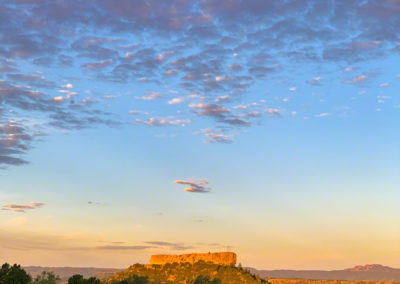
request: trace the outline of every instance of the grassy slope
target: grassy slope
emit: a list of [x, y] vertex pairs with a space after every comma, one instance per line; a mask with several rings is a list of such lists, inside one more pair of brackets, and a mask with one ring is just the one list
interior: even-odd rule
[[136, 264], [121, 272], [117, 273], [113, 276], [104, 280], [103, 282], [110, 283], [114, 283], [119, 281], [132, 279], [134, 275], [141, 276], [147, 276], [151, 283], [187, 283], [195, 279], [198, 275], [208, 276], [212, 279], [217, 278], [221, 280], [221, 283], [238, 284], [268, 283], [255, 276], [246, 270], [236, 267], [209, 263], [199, 262], [192, 265], [188, 263], [178, 264], [177, 263], [162, 265], [148, 265]]

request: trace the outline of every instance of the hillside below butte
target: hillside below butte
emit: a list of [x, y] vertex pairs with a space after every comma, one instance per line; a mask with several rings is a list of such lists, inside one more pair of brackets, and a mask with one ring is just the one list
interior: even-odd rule
[[163, 265], [169, 263], [189, 263], [193, 264], [200, 261], [208, 262], [216, 264], [227, 265], [235, 265], [237, 260], [237, 255], [232, 252], [218, 252], [216, 253], [197, 253], [177, 255], [152, 255], [150, 259], [150, 264], [154, 264]]
[[134, 264], [127, 269], [116, 274], [102, 281], [102, 284], [126, 284], [133, 283], [166, 284], [168, 283], [173, 284], [204, 283], [237, 284], [269, 284], [266, 280], [262, 279], [257, 275], [251, 274], [248, 270], [231, 265], [223, 265], [200, 260], [192, 264], [188, 262], [178, 263], [165, 263], [165, 265], [153, 264]]

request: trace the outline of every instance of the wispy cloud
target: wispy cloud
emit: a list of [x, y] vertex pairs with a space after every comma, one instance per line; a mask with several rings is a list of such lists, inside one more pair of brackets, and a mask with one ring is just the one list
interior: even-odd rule
[[313, 85], [320, 85], [320, 84], [322, 80], [322, 78], [320, 77], [314, 77], [311, 79], [306, 81], [308, 84]]
[[202, 103], [198, 104], [190, 104], [189, 106], [194, 109], [198, 109], [195, 112], [199, 115], [206, 116], [210, 116], [220, 118], [224, 117], [224, 115], [230, 112], [226, 107], [215, 104], [205, 104]]
[[117, 97], [113, 95], [103, 95], [102, 98], [108, 100], [114, 99]]
[[41, 88], [55, 88], [56, 84], [53, 82], [40, 75], [34, 74], [7, 74], [7, 77], [12, 80], [15, 81], [29, 84], [29, 85]]
[[82, 64], [82, 69], [87, 70], [96, 70], [103, 69], [111, 65], [112, 64], [111, 61], [103, 61], [99, 62], [95, 62], [87, 63], [83, 65]]
[[185, 101], [184, 100], [183, 98], [182, 98], [174, 98], [170, 100], [169, 99], [168, 104], [179, 104]]
[[119, 122], [111, 118], [109, 113], [94, 109], [84, 103], [76, 103], [71, 97], [79, 95], [69, 89], [58, 90], [64, 95], [60, 96], [52, 96], [48, 93], [34, 88], [30, 86], [31, 81], [49, 83], [40, 75], [31, 75], [27, 76], [13, 76], [14, 80], [19, 80], [19, 84], [13, 84], [11, 80], [6, 82], [0, 79], [0, 103], [10, 111], [5, 112], [0, 108], [0, 168], [4, 168], [12, 165], [16, 166], [25, 164], [28, 162], [23, 158], [23, 154], [30, 150], [37, 137], [36, 133], [41, 133], [43, 128], [49, 128], [66, 129], [70, 130], [87, 128], [99, 124], [114, 125], [118, 125]]
[[317, 113], [316, 117], [326, 117], [330, 115], [330, 113], [326, 112], [318, 114]]
[[140, 124], [143, 124], [149, 126], [154, 126], [158, 127], [165, 126], [184, 126], [191, 123], [191, 120], [189, 119], [184, 119], [164, 118], [153, 118], [153, 117], [146, 120], [136, 119], [136, 122]]
[[175, 180], [174, 183], [179, 184], [188, 185], [188, 187], [184, 188], [185, 191], [195, 193], [207, 193], [211, 191], [211, 189], [212, 188], [208, 187], [209, 181], [206, 179], [199, 179], [195, 180]]
[[88, 203], [87, 201], [88, 205], [96, 205], [94, 206], [102, 205], [102, 203], [95, 201], [88, 201]]
[[90, 251], [94, 252], [99, 251], [141, 251], [158, 247], [156, 245], [140, 244], [134, 244], [130, 245], [123, 242], [103, 241], [101, 242], [110, 243], [105, 245], [94, 245], [99, 242], [91, 239], [92, 238], [74, 235], [57, 235], [38, 233], [27, 231], [18, 231], [0, 230], [0, 249], [9, 249], [23, 251], [68, 251], [66, 252], [75, 251]]
[[186, 245], [183, 243], [178, 242], [178, 243], [162, 241], [146, 241], [145, 243], [150, 245], [157, 246], [173, 250], [184, 250], [193, 249], [194, 247], [195, 246], [187, 245]]
[[[194, 249], [194, 245], [188, 244], [181, 242], [155, 241], [142, 241], [144, 242], [130, 244], [126, 242], [107, 240], [99, 240], [95, 238], [78, 234], [72, 234], [58, 235], [38, 233], [27, 231], [13, 231], [0, 229], [0, 249], [9, 249], [21, 251], [32, 251], [77, 252], [86, 252], [125, 251], [144, 251], [157, 249], [158, 251], [163, 250], [171, 250], [180, 251]], [[22, 215], [17, 218], [24, 218]], [[99, 243], [104, 243], [104, 245], [99, 245]]]
[[221, 95], [223, 96], [218, 96], [216, 100], [214, 101], [217, 103], [224, 103], [229, 102], [231, 101], [231, 97], [228, 95]]
[[219, 143], [228, 144], [233, 142], [233, 140], [232, 136], [228, 135], [221, 129], [202, 129], [201, 132], [204, 136], [206, 139], [205, 143]]
[[73, 85], [71, 83], [67, 83], [67, 84], [61, 86], [62, 88], [66, 88], [71, 89], [73, 88]]
[[150, 93], [142, 96], [141, 98], [144, 100], [152, 100], [164, 97], [159, 93], [157, 92], [152, 92], [154, 93]]
[[281, 113], [279, 109], [275, 108], [268, 108], [266, 111], [266, 113], [272, 116], [276, 116], [280, 117], [281, 115]]
[[5, 204], [2, 205], [2, 210], [7, 210], [16, 212], [25, 213], [27, 209], [28, 210], [36, 209], [44, 206], [46, 204], [42, 203], [36, 202], [33, 201], [28, 204], [17, 204], [13, 203]]
[[366, 76], [368, 75], [363, 74], [356, 76], [349, 80], [346, 80], [345, 83], [350, 84], [357, 84], [362, 82], [368, 79], [370, 77]]
[[129, 246], [125, 245], [106, 245], [104, 246], [97, 246], [92, 248], [92, 249], [99, 250], [135, 250], [133, 251], [139, 250], [143, 250], [147, 249], [154, 248], [154, 246], [138, 245]]

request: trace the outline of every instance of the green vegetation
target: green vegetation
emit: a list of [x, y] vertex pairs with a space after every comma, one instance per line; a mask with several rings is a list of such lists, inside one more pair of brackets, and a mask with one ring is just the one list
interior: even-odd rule
[[54, 274], [53, 272], [48, 272], [44, 271], [39, 275], [37, 275], [33, 282], [33, 284], [56, 284], [57, 282], [57, 281], [61, 280], [59, 276]]
[[95, 277], [91, 277], [86, 279], [81, 275], [80, 274], [76, 274], [72, 276], [68, 279], [68, 284], [100, 284], [100, 280]]
[[[55, 284], [60, 281], [60, 277], [52, 272], [48, 272], [44, 271], [39, 275], [32, 279], [31, 275], [26, 272], [20, 265], [14, 264], [12, 267], [9, 263], [4, 263], [0, 269], [0, 284]], [[100, 284], [100, 280], [98, 283], [92, 283], [95, 284]], [[92, 284], [91, 282], [86, 284]]]
[[147, 276], [141, 276], [133, 275], [133, 277], [131, 277], [128, 279], [120, 281], [118, 281], [115, 283], [122, 284], [145, 284], [149, 283], [149, 281]]
[[168, 263], [164, 265], [147, 265], [137, 264], [133, 265], [126, 270], [122, 271], [109, 278], [104, 280], [107, 284], [165, 284], [169, 283], [212, 284], [222, 284], [226, 283], [233, 284], [244, 284], [267, 283], [267, 281], [261, 279], [257, 276], [252, 274], [247, 270], [239, 267], [209, 263], [200, 261], [194, 264], [186, 263]]
[[214, 278], [212, 281], [209, 276], [203, 276], [199, 275], [192, 283], [195, 284], [220, 284], [221, 282], [222, 281], [217, 278]]
[[0, 284], [27, 284], [32, 282], [32, 277], [23, 269], [22, 269], [20, 265], [14, 264], [12, 267], [9, 263], [5, 263], [1, 266], [0, 273]]

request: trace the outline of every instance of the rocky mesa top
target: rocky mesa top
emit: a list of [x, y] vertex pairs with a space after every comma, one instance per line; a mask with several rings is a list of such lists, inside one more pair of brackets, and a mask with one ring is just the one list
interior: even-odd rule
[[152, 255], [150, 259], [150, 264], [156, 264], [163, 265], [167, 263], [183, 263], [187, 262], [192, 264], [199, 261], [210, 262], [217, 264], [228, 265], [235, 265], [237, 260], [237, 255], [232, 252], [219, 252], [215, 253], [197, 253], [177, 255]]

